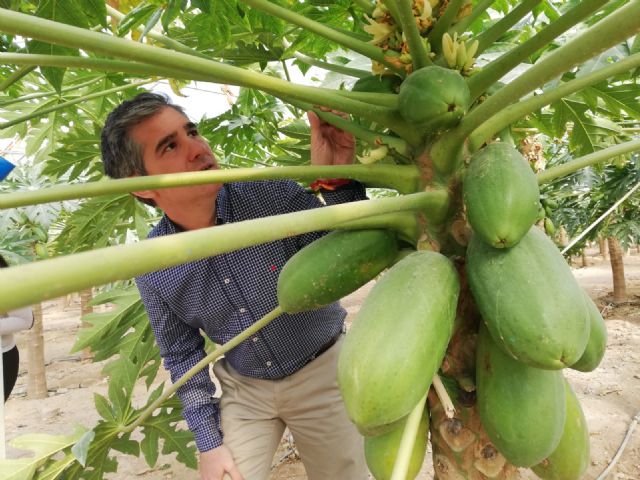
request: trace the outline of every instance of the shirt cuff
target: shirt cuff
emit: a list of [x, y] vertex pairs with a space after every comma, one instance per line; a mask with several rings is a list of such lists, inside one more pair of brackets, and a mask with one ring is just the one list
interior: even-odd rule
[[320, 191], [327, 205], [332, 205], [354, 201], [367, 199], [366, 190], [365, 186], [362, 183], [352, 180], [347, 183], [338, 187], [334, 190], [330, 191]]
[[223, 435], [220, 426], [219, 415], [210, 416], [210, 422], [206, 422], [202, 424], [196, 429], [192, 430], [198, 451], [203, 452], [219, 447], [223, 444]]

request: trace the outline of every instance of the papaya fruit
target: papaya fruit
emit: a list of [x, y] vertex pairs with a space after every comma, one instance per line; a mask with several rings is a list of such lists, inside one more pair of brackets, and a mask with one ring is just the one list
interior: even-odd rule
[[280, 307], [288, 314], [316, 309], [334, 302], [351, 293], [372, 279], [391, 264], [399, 252], [395, 233], [384, 229], [367, 229], [365, 230], [334, 231], [322, 237], [303, 248], [290, 258], [284, 266], [278, 278], [277, 296]]
[[505, 352], [515, 359], [536, 367], [550, 369], [560, 369], [574, 364], [582, 355], [586, 347], [589, 334], [589, 318], [583, 292], [556, 246], [539, 228], [533, 226], [519, 243], [508, 249], [495, 249], [473, 235], [467, 249], [467, 274], [472, 293], [484, 321], [494, 339]]
[[449, 128], [457, 124], [467, 111], [470, 103], [470, 92], [465, 80], [457, 71], [437, 66], [428, 66], [415, 71], [405, 79], [400, 87], [398, 101], [398, 107], [401, 115], [406, 121], [426, 130], [433, 132]]
[[[375, 480], [390, 480], [396, 460], [406, 422], [406, 417], [398, 426], [389, 432], [378, 436], [369, 436], [364, 438], [364, 445], [365, 459], [368, 467]], [[429, 420], [428, 411], [425, 407], [417, 432], [409, 463], [409, 467], [405, 480], [412, 480], [416, 478], [421, 469], [426, 454], [429, 429]]]
[[338, 362], [338, 381], [348, 416], [363, 435], [380, 435], [389, 431], [410, 412], [427, 391], [442, 361], [453, 330], [459, 289], [459, 280], [456, 270], [448, 258], [436, 252], [418, 251], [408, 255], [391, 267], [375, 285], [365, 300], [345, 338]]
[[540, 463], [532, 468], [533, 472], [543, 480], [577, 480], [581, 479], [589, 465], [590, 451], [590, 441], [587, 423], [578, 399], [565, 378], [566, 418], [562, 435], [559, 444], [553, 452]]
[[493, 340], [486, 327], [481, 326], [478, 338], [476, 368], [477, 405], [481, 421], [491, 441], [507, 460], [516, 466], [529, 467], [539, 463], [550, 455], [559, 444], [566, 418], [566, 407], [564, 383], [561, 371], [538, 369], [517, 361], [504, 353]]
[[370, 75], [359, 79], [355, 82], [351, 90], [357, 92], [388, 93], [397, 93], [401, 83], [402, 83], [402, 79], [395, 75]]
[[587, 345], [582, 355], [578, 361], [571, 366], [572, 369], [584, 372], [591, 372], [599, 365], [604, 356], [607, 343], [607, 329], [603, 318], [598, 308], [586, 292], [583, 291], [587, 308], [589, 312], [589, 319], [590, 325]]
[[516, 244], [529, 230], [536, 220], [538, 214], [540, 193], [536, 177], [524, 157], [511, 145], [499, 142], [487, 145], [472, 156], [463, 181], [463, 197], [468, 220], [475, 233], [488, 244], [496, 248], [507, 248]]

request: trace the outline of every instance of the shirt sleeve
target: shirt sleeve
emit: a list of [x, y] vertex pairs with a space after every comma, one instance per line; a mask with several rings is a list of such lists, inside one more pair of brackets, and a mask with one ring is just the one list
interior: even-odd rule
[[[137, 279], [137, 284], [151, 324], [165, 368], [169, 371], [173, 384], [205, 357], [204, 342], [199, 330], [184, 323], [169, 309], [152, 287]], [[183, 406], [183, 414], [189, 429], [194, 435], [198, 450], [202, 452], [218, 447], [224, 442], [220, 424], [219, 408], [215, 397], [215, 386], [212, 382], [207, 367], [197, 373], [176, 391]]]
[[9, 311], [6, 317], [0, 317], [0, 335], [12, 334], [19, 331], [30, 329], [33, 325], [34, 320], [32, 310], [30, 307]]

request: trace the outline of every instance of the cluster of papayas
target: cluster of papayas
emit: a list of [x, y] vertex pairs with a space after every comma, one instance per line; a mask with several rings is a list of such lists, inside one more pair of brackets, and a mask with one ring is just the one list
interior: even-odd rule
[[[368, 465], [378, 480], [390, 478], [389, 465], [393, 465], [406, 418], [424, 396], [441, 364], [453, 332], [459, 289], [458, 273], [448, 258], [436, 252], [418, 251], [406, 256], [396, 263], [380, 278], [363, 303], [343, 344], [338, 363], [338, 382], [349, 417], [366, 439]], [[426, 434], [416, 440], [422, 449], [420, 459], [424, 457]], [[407, 478], [414, 478], [420, 468], [413, 468]], [[418, 465], [418, 453], [413, 452], [412, 465]]]
[[466, 271], [471, 291], [483, 320], [478, 339], [476, 370], [477, 404], [480, 417], [490, 439], [507, 460], [516, 466], [531, 467], [543, 479], [580, 479], [588, 465], [589, 451], [588, 431], [577, 399], [564, 379], [561, 370], [568, 367], [583, 371], [594, 370], [603, 357], [606, 344], [606, 329], [600, 312], [578, 284], [555, 244], [534, 224], [538, 218], [539, 193], [535, 176], [527, 163], [515, 148], [506, 143], [493, 143], [472, 155], [464, 178], [463, 195], [468, 220], [474, 232], [466, 252]]

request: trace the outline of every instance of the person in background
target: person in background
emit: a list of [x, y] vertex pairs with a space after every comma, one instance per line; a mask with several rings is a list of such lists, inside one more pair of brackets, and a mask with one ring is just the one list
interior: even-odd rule
[[[34, 319], [32, 310], [29, 306], [6, 313], [0, 313], [0, 335], [2, 351], [2, 363], [4, 382], [4, 402], [8, 399], [12, 391], [17, 379], [19, 368], [19, 352], [15, 342], [13, 334], [19, 331], [30, 329], [33, 325]], [[4, 258], [0, 254], [0, 268], [5, 268], [9, 266]]]
[[[346, 312], [337, 302], [320, 309], [291, 315], [284, 313], [251, 338], [241, 343], [213, 366], [222, 387], [222, 397], [214, 396], [215, 388], [205, 368], [177, 390], [188, 427], [193, 432], [200, 455], [200, 473], [202, 480], [267, 480], [273, 457], [286, 426], [290, 429], [310, 480], [366, 480], [368, 475], [363, 452], [363, 440], [347, 416], [337, 384], [337, 360], [342, 341]], [[135, 278], [165, 365], [174, 383], [205, 356], [202, 332], [217, 344], [224, 344], [277, 306], [276, 288], [279, 272], [290, 257], [324, 233], [316, 232], [262, 244], [141, 275]], [[218, 169], [218, 163], [210, 147], [180, 107], [153, 93], [143, 93], [113, 109], [105, 122], [101, 142], [103, 162], [107, 176], [118, 178]], [[259, 218], [322, 207], [320, 199], [293, 181], [256, 181], [137, 191], [133, 193], [139, 200], [163, 210], [164, 216], [149, 234], [150, 238]], [[312, 165], [339, 165], [352, 163], [355, 155], [354, 137], [330, 125], [310, 111]], [[367, 199], [363, 184], [345, 179], [320, 179], [312, 184], [328, 205]]]

